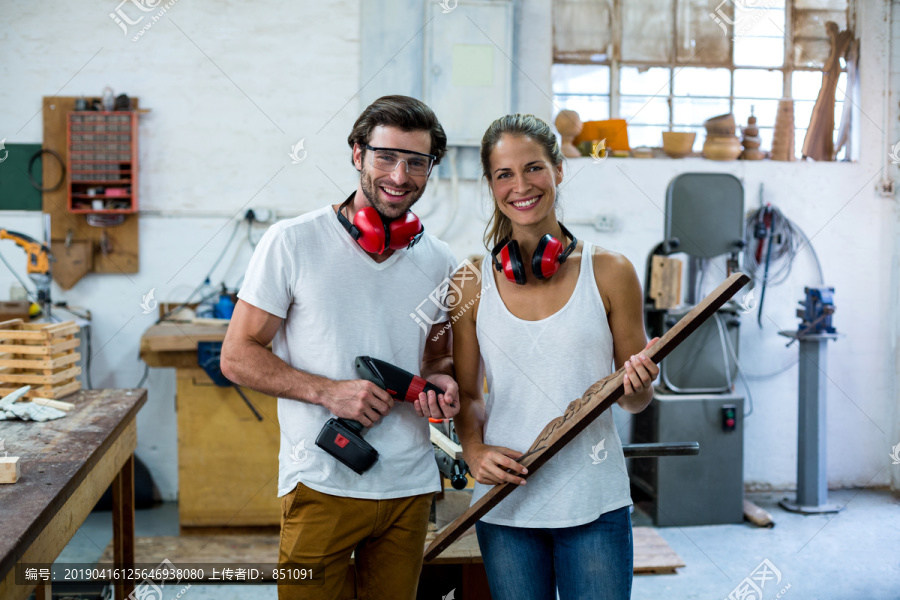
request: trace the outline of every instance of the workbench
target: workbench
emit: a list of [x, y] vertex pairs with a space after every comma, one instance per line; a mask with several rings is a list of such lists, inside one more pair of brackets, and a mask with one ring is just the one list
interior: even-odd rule
[[[134, 451], [137, 443], [136, 414], [148, 397], [145, 389], [108, 389], [77, 392], [64, 398], [75, 405], [64, 418], [45, 422], [4, 421], [0, 428], [6, 452], [20, 458], [20, 477], [16, 483], [0, 485], [0, 598], [7, 600], [24, 600], [36, 586], [17, 584], [15, 568], [18, 563], [36, 564], [53, 562], [74, 535], [94, 506], [109, 486], [113, 489], [113, 526], [114, 564], [127, 569], [134, 565]], [[120, 580], [115, 586], [116, 598], [125, 598], [132, 592], [132, 584]], [[38, 600], [50, 599], [50, 582], [36, 582]]]
[[141, 358], [151, 367], [176, 368], [176, 416], [178, 435], [179, 518], [181, 527], [280, 526], [281, 508], [277, 493], [278, 456], [280, 436], [277, 417], [277, 398], [241, 388], [264, 420], [259, 420], [233, 387], [217, 387], [197, 362], [197, 343], [203, 341], [222, 342], [228, 324], [200, 324], [165, 322], [151, 326], [141, 337]]

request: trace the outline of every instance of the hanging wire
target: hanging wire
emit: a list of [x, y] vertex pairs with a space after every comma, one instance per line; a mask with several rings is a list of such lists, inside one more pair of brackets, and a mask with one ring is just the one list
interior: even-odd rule
[[[791, 273], [794, 259], [802, 249], [809, 248], [815, 261], [820, 284], [824, 283], [823, 271], [818, 257], [807, 236], [798, 225], [789, 219], [776, 206], [769, 206], [772, 213], [771, 231], [767, 234], [773, 236], [768, 276], [766, 286], [774, 286], [784, 282]], [[757, 262], [755, 248], [748, 248], [744, 253], [743, 269], [755, 281], [763, 282], [765, 268], [765, 256], [761, 257], [762, 263]], [[748, 213], [745, 223], [745, 240], [754, 240], [754, 230], [757, 223], [763, 220], [764, 207]]]
[[[236, 222], [230, 237], [214, 263], [205, 276], [201, 279], [201, 283], [194, 289], [185, 301], [161, 316], [157, 323], [161, 322], [190, 303], [196, 293], [200, 291], [207, 279], [209, 279], [214, 271], [218, 266], [230, 247], [237, 234], [239, 227], [246, 219], [242, 219]], [[209, 295], [201, 300], [201, 302], [213, 296]]]
[[759, 374], [751, 373], [746, 373], [747, 379], [754, 380], [762, 380], [770, 378], [776, 376], [789, 370], [795, 366], [799, 363], [799, 356], [798, 358], [790, 362], [786, 365], [772, 372], [768, 373]]
[[0, 252], [0, 259], [10, 272], [19, 282], [25, 290], [26, 293], [33, 303], [38, 304], [37, 298], [33, 292], [31, 291], [26, 283], [14, 269]]
[[[748, 378], [745, 374], [736, 354], [732, 341], [721, 321], [721, 317], [717, 313], [713, 314], [720, 332], [720, 337], [724, 340], [724, 344], [734, 363], [737, 368], [739, 376], [742, 380], [747, 394], [748, 408], [744, 413], [744, 417], [750, 416], [753, 412], [753, 400]], [[729, 387], [731, 386], [730, 371], [726, 355], [726, 372], [729, 383]]]
[[84, 333], [83, 338], [85, 341], [85, 347], [84, 360], [85, 364], [84, 369], [85, 381], [88, 391], [93, 389], [91, 376], [92, 358], [92, 343], [91, 339], [92, 335], [92, 327], [90, 324], [82, 328], [82, 332]]
[[712, 259], [698, 257], [700, 274], [697, 281], [695, 292], [695, 298], [702, 298], [706, 295], [703, 293], [703, 283]]
[[144, 367], [144, 371], [142, 376], [140, 380], [136, 386], [133, 387], [137, 388], [141, 388], [144, 384], [148, 377], [149, 373], [149, 368], [150, 370], [149, 364], [145, 363]]
[[[816, 264], [819, 285], [824, 285], [824, 276], [820, 260], [807, 235], [797, 224], [789, 219], [775, 206], [769, 205], [772, 215], [770, 235], [775, 236], [772, 243], [768, 277], [765, 282], [767, 287], [783, 283], [791, 273], [792, 266], [797, 254], [805, 248], [808, 248]], [[758, 283], [762, 283], [764, 278], [765, 263], [757, 263], [754, 246], [744, 250], [743, 270], [754, 280], [754, 286]], [[764, 380], [782, 374], [797, 365], [800, 357], [769, 373], [741, 373], [746, 380]], [[762, 221], [765, 208], [762, 207], [747, 214], [745, 225], [745, 240], [754, 240], [754, 230], [757, 223]], [[760, 259], [765, 260], [764, 254]]]

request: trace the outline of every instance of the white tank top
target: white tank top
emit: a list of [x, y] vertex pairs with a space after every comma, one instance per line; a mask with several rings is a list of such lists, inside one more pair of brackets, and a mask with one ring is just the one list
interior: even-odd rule
[[[485, 366], [489, 392], [486, 402], [484, 442], [525, 452], [549, 421], [561, 416], [570, 402], [579, 397], [594, 383], [613, 372], [613, 342], [604, 307], [593, 272], [592, 245], [584, 241], [579, 276], [573, 293], [564, 307], [544, 320], [528, 321], [514, 316], [507, 308], [498, 292], [489, 254], [482, 262], [482, 288], [476, 318], [477, 337]], [[613, 422], [612, 410], [607, 410], [527, 480], [526, 484], [512, 493], [481, 520], [489, 523], [516, 527], [553, 528], [576, 526], [594, 521], [602, 514], [631, 504], [629, 483], [621, 443]], [[475, 483], [473, 504], [493, 486]]]

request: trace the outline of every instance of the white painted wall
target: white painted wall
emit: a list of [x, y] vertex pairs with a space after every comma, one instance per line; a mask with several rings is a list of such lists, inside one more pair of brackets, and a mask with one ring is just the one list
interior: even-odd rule
[[[414, 18], [408, 23], [409, 36], [378, 36], [371, 10], [352, 0], [291, 4], [193, 1], [175, 4], [141, 39], [132, 43], [108, 17], [116, 3], [85, 1], [76, 11], [61, 3], [5, 3], [0, 78], [0, 136], [11, 142], [41, 141], [40, 98], [45, 95], [96, 94], [106, 85], [137, 96], [152, 112], [141, 120], [141, 272], [133, 275], [89, 275], [68, 293], [55, 289], [55, 297], [94, 311], [94, 386], [125, 387], [136, 385], [144, 369], [137, 357], [140, 335], [153, 321], [138, 307], [142, 294], [155, 287], [157, 299], [180, 300], [198, 283], [226, 243], [236, 216], [251, 206], [275, 208], [283, 217], [302, 213], [347, 195], [356, 184], [344, 140], [365, 99], [387, 92], [416, 94], [422, 78], [411, 74], [417, 39], [378, 74], [360, 39], [379, 39], [389, 59], [422, 25]], [[898, 219], [895, 198], [881, 198], [875, 191], [887, 144], [881, 133], [885, 61], [889, 46], [878, 2], [865, 2], [860, 12], [863, 90], [861, 157], [856, 164], [721, 163], [699, 160], [608, 160], [596, 166], [586, 158], [569, 161], [562, 193], [565, 218], [586, 219], [600, 212], [615, 215], [623, 229], [605, 236], [581, 226], [574, 233], [627, 255], [642, 276], [647, 251], [662, 238], [664, 187], [682, 171], [726, 171], [743, 178], [749, 206], [755, 206], [759, 182], [765, 182], [767, 198], [807, 230], [824, 265], [827, 284], [836, 286], [836, 325], [847, 337], [829, 347], [829, 479], [831, 486], [886, 485], [892, 474], [888, 453], [898, 434], [896, 324], [885, 317], [898, 300]], [[751, 382], [756, 411], [746, 423], [745, 476], [749, 484], [786, 489], [794, 486], [796, 454], [796, 366], [777, 378]], [[550, 0], [516, 2], [516, 109], [552, 117], [550, 73]], [[166, 499], [177, 497], [174, 371], [154, 368], [147, 382], [151, 397], [139, 416], [139, 456], [148, 464]], [[484, 184], [461, 182], [458, 216], [446, 227], [452, 205], [448, 181], [433, 181], [418, 209], [430, 231], [442, 231], [459, 258], [482, 250], [481, 237], [489, 207]], [[785, 350], [772, 325], [760, 332], [748, 321], [742, 329], [741, 354], [746, 370], [763, 374], [796, 359], [796, 349]], [[795, 327], [794, 306], [814, 274], [807, 259], [799, 260], [790, 284], [767, 293], [766, 314], [782, 328]], [[234, 286], [251, 254], [244, 227], [212, 279]], [[40, 236], [40, 223], [36, 214], [3, 212], [1, 225]], [[309, 155], [301, 164], [292, 165], [287, 152], [302, 137]], [[25, 274], [19, 250], [5, 244], [0, 251]], [[899, 33], [894, 32], [892, 75], [897, 81]], [[4, 297], [13, 277], [0, 269], [0, 297]], [[389, 80], [399, 89], [384, 89]], [[900, 136], [895, 125], [890, 140]]]
[[[136, 42], [129, 41], [109, 16], [118, 2], [49, 3], [3, 2], [0, 42], [0, 133], [9, 143], [41, 141], [41, 96], [99, 94], [106, 85], [135, 96], [152, 112], [141, 118], [141, 206], [140, 231], [140, 272], [132, 275], [88, 275], [71, 291], [54, 290], [54, 298], [91, 309], [94, 316], [94, 349], [93, 384], [97, 387], [131, 387], [139, 381], [144, 369], [138, 357], [140, 335], [154, 320], [139, 308], [140, 297], [154, 287], [157, 299], [183, 300], [208, 271], [233, 230], [230, 218], [253, 206], [267, 206], [287, 215], [299, 214], [350, 193], [355, 186], [345, 138], [359, 111], [359, 3], [353, 0], [286, 4], [269, 0], [250, 3], [227, 0], [216, 2], [178, 2]], [[152, 369], [147, 384], [149, 400], [138, 416], [138, 456], [147, 463], [165, 499], [177, 497], [177, 457], [174, 400], [174, 369]], [[212, 278], [232, 286], [241, 275], [251, 253], [242, 228], [239, 239]], [[35, 213], [0, 213], [0, 225], [40, 237], [40, 220]], [[16, 247], [6, 242], [0, 251], [24, 273], [24, 259]], [[304, 162], [291, 165], [290, 148], [303, 137], [308, 155]], [[12, 277], [0, 267], [0, 297], [6, 297]], [[135, 19], [140, 13], [129, 3], [122, 8]]]
[[[895, 310], [900, 304], [900, 218], [894, 237], [894, 251], [890, 268], [891, 288], [890, 305], [893, 310], [892, 326], [890, 330], [891, 342], [890, 352], [893, 356], [894, 384], [892, 394], [895, 409], [890, 424], [893, 428], [891, 439], [892, 448], [900, 443], [900, 375], [900, 347], [900, 311]], [[885, 21], [891, 29], [891, 47], [889, 67], [888, 106], [888, 120], [890, 124], [886, 132], [890, 146], [900, 143], [900, 104], [896, 90], [900, 90], [900, 44], [896, 41], [900, 40], [900, 0], [893, 0], [888, 7], [889, 14], [885, 16]], [[892, 490], [900, 490], [900, 465], [889, 464]], [[900, 165], [892, 165], [888, 166], [889, 176], [895, 181], [900, 181]]]

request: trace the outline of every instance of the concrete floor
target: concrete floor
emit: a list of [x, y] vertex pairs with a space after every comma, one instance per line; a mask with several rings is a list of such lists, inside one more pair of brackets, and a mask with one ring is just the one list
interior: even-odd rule
[[[731, 591], [767, 558], [781, 573], [781, 582], [768, 581], [759, 600], [782, 598], [797, 600], [900, 600], [900, 499], [886, 491], [866, 490], [837, 490], [829, 493], [829, 500], [846, 507], [838, 514], [805, 516], [785, 511], [776, 505], [785, 494], [748, 494], [747, 498], [771, 513], [777, 523], [773, 529], [762, 529], [744, 525], [729, 525], [659, 529], [660, 533], [684, 560], [686, 566], [675, 575], [642, 576], [634, 578], [633, 599], [670, 598], [682, 600], [697, 599], [728, 599]], [[789, 584], [790, 588], [778, 595]]]
[[[772, 513], [776, 522], [774, 529], [761, 529], [745, 525], [659, 528], [660, 533], [687, 564], [674, 575], [645, 575], [635, 577], [632, 598], [636, 600], [650, 599], [703, 600], [724, 599], [766, 559], [780, 572], [780, 580], [769, 580], [763, 589], [762, 600], [781, 598], [800, 600], [900, 600], [900, 499], [885, 490], [832, 490], [828, 499], [846, 507], [836, 515], [803, 516], [786, 512], [776, 505], [785, 494], [750, 494], [747, 498]], [[62, 552], [58, 562], [95, 562], [111, 539], [111, 513], [93, 513]], [[182, 595], [189, 600], [251, 600], [274, 599], [278, 596], [274, 585], [193, 585]], [[138, 511], [136, 517], [136, 535], [141, 536], [178, 535], [177, 504], [165, 503], [157, 508]], [[635, 525], [650, 524], [645, 516], [635, 513]], [[173, 598], [182, 588], [172, 587], [170, 593]]]

